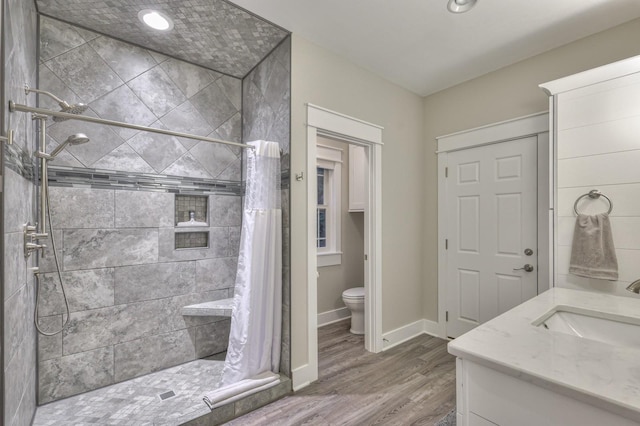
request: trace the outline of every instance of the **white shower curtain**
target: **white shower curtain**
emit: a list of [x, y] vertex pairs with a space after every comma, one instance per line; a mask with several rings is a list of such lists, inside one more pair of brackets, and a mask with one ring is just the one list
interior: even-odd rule
[[223, 372], [222, 385], [229, 385], [244, 379], [251, 378], [267, 371], [278, 372], [280, 359], [282, 296], [282, 218], [280, 188], [280, 157], [279, 146], [276, 142], [256, 141], [248, 143], [256, 148], [247, 150], [247, 186], [245, 196], [242, 228], [234, 297], [234, 308], [231, 320], [231, 328], [227, 353]]

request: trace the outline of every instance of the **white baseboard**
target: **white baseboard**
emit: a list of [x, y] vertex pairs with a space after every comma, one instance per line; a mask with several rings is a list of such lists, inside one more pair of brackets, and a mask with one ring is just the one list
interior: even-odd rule
[[292, 370], [292, 385], [293, 391], [297, 391], [309, 385], [313, 382], [317, 380], [317, 368], [313, 369], [308, 363], [304, 365], [299, 367]]
[[411, 339], [424, 333], [424, 329], [423, 320], [418, 320], [418, 321], [405, 325], [389, 332], [383, 334], [383, 351], [391, 348]]
[[441, 338], [445, 338], [447, 337], [441, 335], [441, 328], [438, 322], [424, 319], [423, 321], [424, 323], [424, 333], [435, 337]]
[[430, 320], [422, 319], [398, 328], [389, 332], [383, 334], [383, 351], [391, 348], [407, 341], [422, 334], [427, 334], [432, 336], [441, 338], [440, 333], [440, 327], [438, 323]]
[[342, 320], [346, 318], [351, 318], [351, 313], [347, 307], [341, 308], [321, 313], [318, 314], [317, 325], [319, 327], [331, 324]]

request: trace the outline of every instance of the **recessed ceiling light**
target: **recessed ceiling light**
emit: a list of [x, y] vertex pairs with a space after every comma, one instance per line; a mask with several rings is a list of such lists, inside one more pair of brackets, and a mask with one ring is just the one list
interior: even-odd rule
[[449, 0], [447, 7], [450, 12], [455, 13], [462, 13], [466, 12], [472, 8], [473, 8], [477, 0]]
[[139, 11], [138, 16], [139, 20], [148, 26], [154, 29], [162, 31], [167, 31], [173, 29], [174, 25], [173, 21], [165, 14], [161, 12], [155, 10], [147, 9]]

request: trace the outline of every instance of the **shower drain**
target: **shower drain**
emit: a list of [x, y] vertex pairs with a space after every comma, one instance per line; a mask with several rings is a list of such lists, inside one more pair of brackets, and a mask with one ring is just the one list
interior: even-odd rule
[[158, 395], [161, 400], [165, 400], [173, 397], [176, 395], [174, 391], [168, 391]]

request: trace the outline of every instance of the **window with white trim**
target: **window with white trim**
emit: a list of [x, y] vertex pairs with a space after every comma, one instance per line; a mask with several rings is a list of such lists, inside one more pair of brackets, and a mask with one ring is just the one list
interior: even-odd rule
[[341, 194], [342, 178], [341, 174], [342, 162], [342, 149], [321, 145], [317, 145], [317, 211], [316, 218], [318, 267], [341, 264]]

